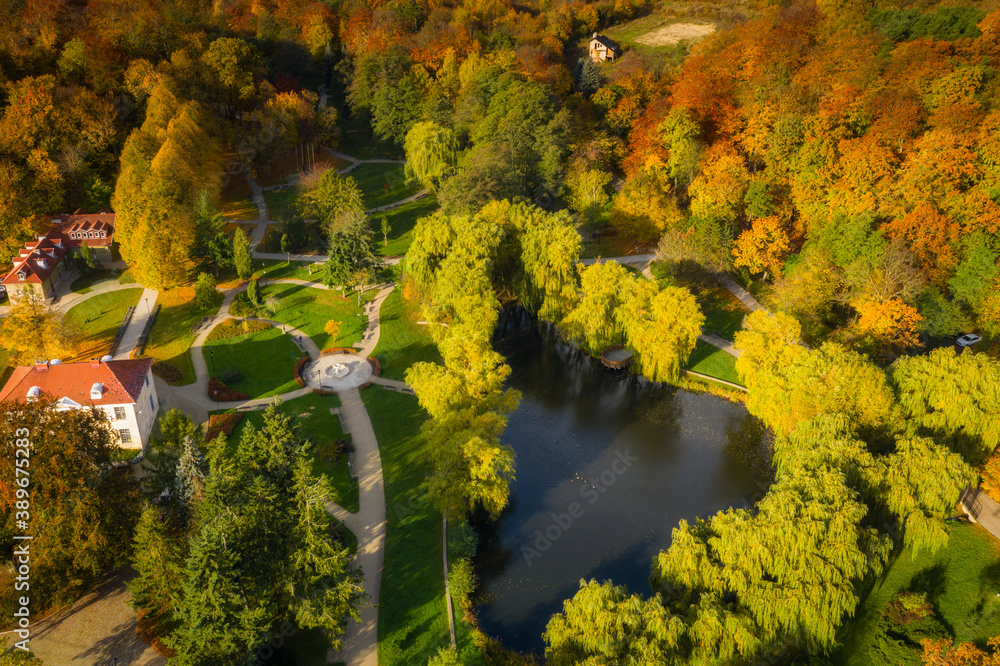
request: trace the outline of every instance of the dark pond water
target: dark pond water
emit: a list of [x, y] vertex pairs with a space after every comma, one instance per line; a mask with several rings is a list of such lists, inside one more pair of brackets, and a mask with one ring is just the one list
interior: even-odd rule
[[541, 654], [545, 648], [541, 637], [548, 620], [577, 589], [580, 579], [610, 579], [636, 593], [649, 594], [648, 577], [653, 556], [670, 545], [671, 532], [680, 520], [709, 516], [722, 509], [755, 501], [766, 486], [768, 463], [761, 451], [762, 429], [743, 407], [720, 398], [660, 386], [605, 370], [599, 363], [534, 327], [504, 338], [498, 345], [513, 370], [508, 384], [524, 394], [519, 408], [511, 417], [503, 439], [516, 451], [516, 481], [512, 484], [509, 506], [497, 522], [476, 524], [481, 538], [476, 568], [482, 586], [478, 613], [483, 629], [511, 649]]

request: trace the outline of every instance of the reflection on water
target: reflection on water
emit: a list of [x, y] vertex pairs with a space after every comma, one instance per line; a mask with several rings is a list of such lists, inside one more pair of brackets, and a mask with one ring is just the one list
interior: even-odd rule
[[519, 409], [511, 416], [503, 440], [516, 450], [516, 481], [512, 484], [510, 504], [496, 523], [477, 521], [481, 540], [476, 566], [482, 587], [478, 613], [483, 629], [514, 650], [542, 653], [544, 646], [541, 635], [549, 618], [577, 590], [580, 579], [610, 579], [638, 593], [649, 594], [648, 578], [653, 557], [670, 544], [671, 532], [680, 519], [704, 518], [726, 507], [748, 503], [765, 488], [770, 463], [762, 452], [763, 429], [744, 407], [716, 397], [651, 384], [642, 379], [609, 372], [580, 351], [533, 327], [504, 339], [498, 346], [513, 370], [508, 384], [524, 394]]

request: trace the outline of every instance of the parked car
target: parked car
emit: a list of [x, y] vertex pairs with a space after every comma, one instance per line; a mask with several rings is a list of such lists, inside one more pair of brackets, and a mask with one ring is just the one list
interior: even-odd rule
[[0, 302], [2, 302], [6, 299], [7, 293], [6, 287], [0, 285]]
[[956, 340], [956, 344], [961, 347], [966, 347], [977, 343], [981, 341], [981, 337], [976, 334], [967, 334], [960, 337]]

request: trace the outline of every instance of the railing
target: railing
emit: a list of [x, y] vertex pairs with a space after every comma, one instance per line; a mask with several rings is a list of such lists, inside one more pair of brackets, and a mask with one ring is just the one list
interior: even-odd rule
[[113, 356], [116, 354], [121, 341], [133, 315], [135, 307], [128, 307], [121, 322], [110, 350], [109, 354]]
[[979, 489], [974, 489], [970, 486], [966, 486], [961, 495], [960, 500], [961, 504], [974, 520], [978, 520], [980, 514], [982, 510], [982, 503], [979, 497]]

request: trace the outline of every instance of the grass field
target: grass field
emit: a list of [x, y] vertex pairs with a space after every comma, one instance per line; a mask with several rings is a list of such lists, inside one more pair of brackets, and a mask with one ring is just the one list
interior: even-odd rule
[[77, 348], [76, 353], [65, 361], [84, 360], [109, 354], [116, 334], [127, 309], [136, 305], [142, 293], [142, 288], [132, 288], [95, 295], [70, 309], [65, 318], [66, 323], [76, 332]]
[[408, 185], [404, 173], [404, 165], [397, 163], [370, 163], [361, 165], [348, 175], [356, 181], [363, 194], [365, 208], [368, 209], [389, 204], [398, 201], [419, 191], [419, 185]]
[[[311, 337], [320, 349], [339, 347], [349, 347], [360, 340], [366, 321], [357, 305], [357, 300], [353, 295], [346, 298], [337, 290], [327, 290], [292, 284], [275, 283], [267, 285], [263, 291], [265, 298], [270, 295], [279, 297], [279, 306], [275, 313], [265, 315], [269, 318], [293, 326]], [[339, 335], [334, 338], [324, 331], [329, 320], [341, 322]]]
[[12, 374], [15, 367], [14, 362], [10, 357], [9, 351], [0, 346], [0, 386], [5, 385]]
[[293, 204], [298, 192], [296, 188], [290, 188], [286, 189], [270, 191], [263, 194], [267, 207], [268, 218], [272, 220], [276, 220]]
[[[283, 260], [263, 260], [264, 267], [260, 269], [261, 260], [254, 260], [255, 270], [254, 277], [259, 278], [263, 277], [267, 279], [292, 278], [314, 281], [319, 281], [321, 264], [315, 264], [311, 262], [287, 262]], [[309, 272], [309, 267], [313, 265], [313, 273]]]
[[421, 318], [419, 304], [404, 300], [401, 287], [392, 291], [380, 307], [380, 337], [374, 353], [382, 366], [382, 376], [392, 379], [403, 380], [406, 369], [414, 363], [421, 361], [440, 361], [440, 356], [433, 342], [429, 326], [416, 324]]
[[445, 604], [441, 546], [441, 515], [423, 501], [420, 486], [430, 469], [425, 441], [420, 433], [420, 425], [427, 416], [414, 397], [374, 387], [361, 392], [379, 444], [385, 484], [387, 521], [387, 535], [379, 614], [379, 664], [425, 664], [438, 649], [448, 643], [449, 630]]
[[208, 308], [199, 308], [194, 301], [194, 287], [189, 285], [171, 289], [160, 293], [156, 302], [162, 307], [150, 332], [149, 339], [144, 354], [157, 360], [169, 363], [182, 372], [182, 379], [174, 384], [181, 385], [193, 383], [196, 377], [190, 355], [190, 348], [196, 336], [194, 327], [202, 318], [216, 313], [222, 298]]
[[[319, 396], [310, 394], [282, 403], [281, 412], [295, 414], [299, 434], [312, 442], [313, 447], [308, 454], [314, 474], [324, 476], [330, 483], [334, 493], [330, 498], [349, 511], [357, 512], [359, 508], [358, 488], [349, 471], [347, 453], [341, 454], [336, 463], [324, 460], [324, 449], [330, 442], [342, 439], [350, 441], [351, 437], [343, 433], [338, 415], [330, 414], [330, 409], [341, 406], [337, 396]], [[242, 432], [248, 428], [259, 429], [263, 422], [263, 410], [246, 413], [228, 441], [228, 450], [234, 452]]]
[[[375, 213], [371, 215], [373, 228], [378, 249], [383, 256], [396, 256], [405, 254], [412, 241], [412, 231], [418, 219], [430, 215], [438, 209], [438, 202], [432, 193], [423, 198], [406, 204], [396, 209], [382, 213]], [[381, 220], [384, 216], [388, 220], [390, 227], [387, 245], [381, 231]]]
[[277, 395], [299, 388], [293, 378], [293, 367], [301, 354], [289, 336], [274, 327], [245, 336], [241, 335], [222, 339], [207, 341], [201, 349], [210, 374], [217, 377], [228, 367], [233, 367], [243, 375], [242, 380], [226, 385], [232, 389], [249, 395], [251, 399]]
[[735, 357], [705, 342], [698, 340], [695, 349], [684, 367], [689, 370], [737, 384], [743, 385], [735, 369]]
[[996, 540], [978, 525], [948, 523], [950, 538], [947, 546], [934, 555], [924, 552], [914, 556], [911, 548], [905, 548], [898, 555], [858, 609], [855, 618], [844, 626], [837, 638], [844, 646], [832, 662], [846, 666], [892, 666], [921, 663], [919, 647], [911, 646], [885, 645], [893, 642], [880, 627], [882, 616], [895, 594], [907, 590], [925, 592], [933, 605], [937, 618], [957, 643], [972, 641], [983, 643], [989, 637], [1000, 635], [1000, 549]]
[[225, 218], [241, 220], [258, 220], [258, 210], [252, 199], [252, 192], [248, 183], [242, 174], [228, 175], [226, 184], [220, 196], [220, 205], [222, 209], [222, 213]]
[[118, 277], [114, 275], [109, 271], [100, 271], [90, 275], [77, 278], [71, 283], [70, 288], [74, 293], [83, 294], [89, 293], [94, 290], [91, 288], [96, 284], [101, 282], [110, 281], [118, 282]]

